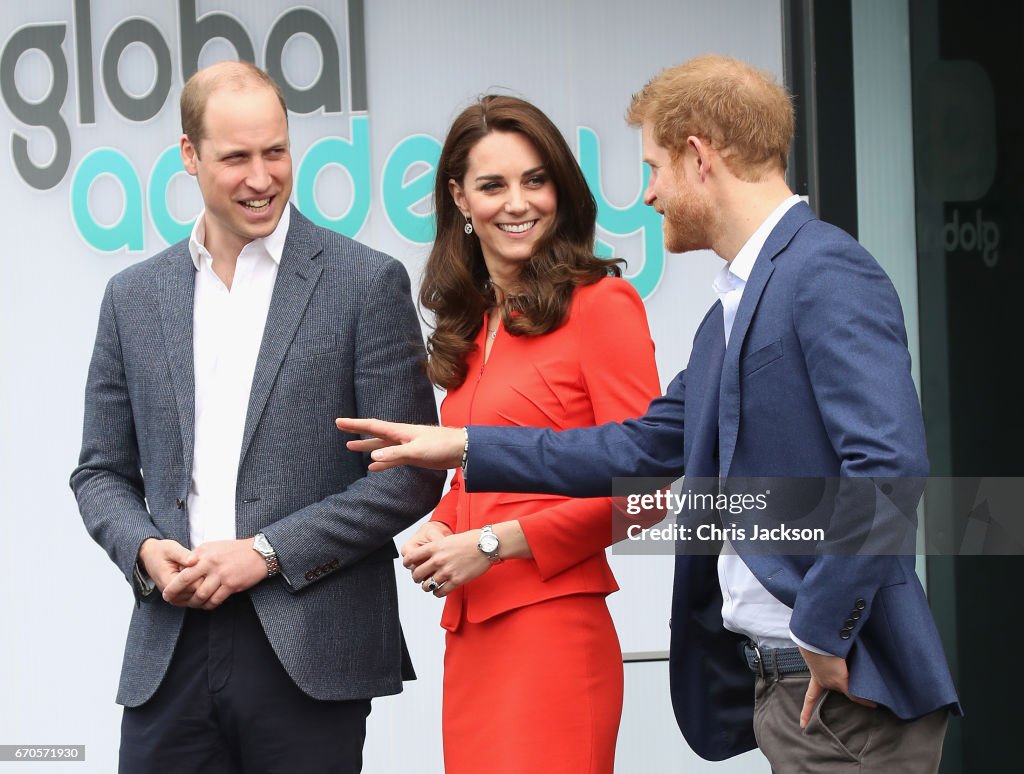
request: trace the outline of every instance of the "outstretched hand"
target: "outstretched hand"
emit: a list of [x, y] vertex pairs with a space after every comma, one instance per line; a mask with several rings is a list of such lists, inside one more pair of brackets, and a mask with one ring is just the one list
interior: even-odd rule
[[465, 429], [396, 423], [375, 419], [337, 418], [336, 425], [339, 430], [370, 437], [364, 439], [347, 441], [347, 449], [359, 452], [370, 452], [373, 461], [369, 466], [370, 471], [379, 471], [402, 465], [414, 465], [419, 467], [443, 470], [457, 467], [461, 464], [466, 438]]

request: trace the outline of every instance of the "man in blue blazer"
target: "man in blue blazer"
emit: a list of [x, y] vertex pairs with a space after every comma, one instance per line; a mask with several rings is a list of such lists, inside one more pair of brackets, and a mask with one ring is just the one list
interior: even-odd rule
[[[644, 201], [664, 215], [664, 244], [673, 253], [710, 247], [727, 262], [713, 284], [719, 297], [697, 330], [689, 363], [643, 417], [623, 423], [563, 432], [517, 428], [424, 429], [363, 420], [339, 420], [340, 428], [377, 437], [349, 445], [373, 452], [375, 470], [409, 462], [438, 468], [464, 464], [466, 488], [475, 491], [534, 491], [586, 496], [609, 495], [615, 477], [658, 476], [730, 481], [752, 477], [908, 481], [928, 475], [923, 423], [912, 379], [902, 312], [894, 288], [876, 261], [849, 235], [821, 221], [788, 189], [784, 175], [794, 125], [789, 95], [770, 77], [736, 60], [707, 55], [670, 69], [653, 79], [633, 100], [628, 120], [642, 128], [644, 156], [652, 171]], [[690, 747], [709, 760], [725, 759], [758, 745], [777, 771], [936, 771], [949, 711], [959, 712], [957, 697], [912, 556], [844, 554], [788, 555], [784, 543], [758, 553], [738, 542], [718, 556], [677, 556], [673, 602], [670, 662], [672, 700], [677, 719]], [[849, 511], [834, 514], [828, 538], [841, 544]], [[853, 532], [872, 526], [875, 516], [872, 499]], [[443, 584], [443, 574], [426, 565], [418, 571]]]
[[398, 616], [393, 536], [435, 506], [444, 479], [438, 472], [405, 470], [367, 478], [364, 456], [344, 450], [329, 422], [337, 413], [370, 412], [418, 422], [437, 421], [433, 392], [422, 370], [424, 351], [406, 272], [398, 261], [309, 222], [288, 203], [293, 182], [286, 110], [280, 90], [264, 72], [246, 63], [225, 62], [197, 72], [182, 91], [182, 160], [199, 185], [205, 205], [190, 238], [114, 276], [105, 290], [86, 392], [81, 461], [70, 478], [86, 527], [132, 585], [136, 595], [117, 699], [124, 707], [120, 759], [121, 772], [359, 772], [370, 697], [397, 693], [412, 675]]

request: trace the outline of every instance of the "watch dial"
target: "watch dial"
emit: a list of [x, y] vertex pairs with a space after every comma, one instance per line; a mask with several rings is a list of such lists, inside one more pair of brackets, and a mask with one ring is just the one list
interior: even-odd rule
[[492, 535], [484, 535], [480, 541], [480, 546], [483, 551], [487, 553], [491, 553], [497, 550], [498, 546], [498, 539]]

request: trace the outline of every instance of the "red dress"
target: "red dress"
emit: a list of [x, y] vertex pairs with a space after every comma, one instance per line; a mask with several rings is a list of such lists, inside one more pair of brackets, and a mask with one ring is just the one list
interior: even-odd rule
[[[612, 539], [611, 503], [605, 498], [574, 499], [551, 495], [465, 492], [458, 471], [432, 518], [459, 532], [514, 519], [520, 522], [534, 558], [506, 560], [447, 596], [441, 623], [447, 631], [442, 715], [446, 774], [606, 774], [612, 772], [622, 701], [622, 655], [604, 597], [618, 588], [603, 551]], [[444, 426], [475, 424], [553, 427], [558, 430], [641, 416], [660, 388], [643, 301], [625, 279], [609, 278], [575, 290], [566, 322], [548, 335], [515, 337], [500, 329], [484, 364], [486, 325], [481, 325], [464, 384], [448, 393], [440, 409]]]

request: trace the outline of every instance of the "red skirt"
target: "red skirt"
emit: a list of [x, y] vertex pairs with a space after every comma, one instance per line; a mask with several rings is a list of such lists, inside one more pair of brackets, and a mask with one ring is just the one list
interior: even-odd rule
[[447, 633], [444, 676], [443, 737], [446, 774], [612, 774], [623, 698], [623, 668], [619, 642], [603, 595], [581, 594], [546, 600], [507, 612], [476, 625], [463, 619], [458, 631]]

